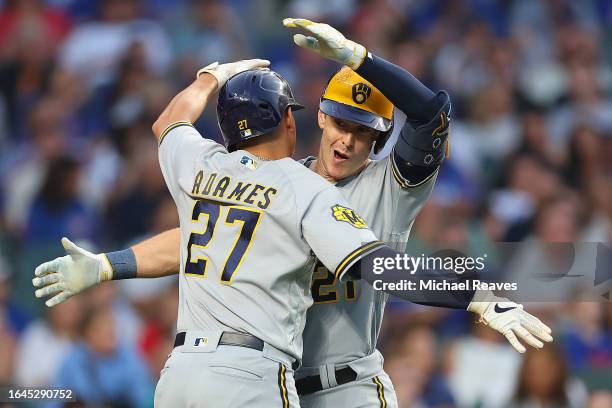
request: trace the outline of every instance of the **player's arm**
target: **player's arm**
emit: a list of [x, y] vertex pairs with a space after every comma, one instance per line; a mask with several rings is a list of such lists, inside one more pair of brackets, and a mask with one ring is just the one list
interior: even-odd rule
[[[413, 302], [435, 306], [466, 309], [479, 315], [481, 320], [504, 335], [521, 354], [525, 349], [517, 339], [517, 335], [532, 346], [538, 348], [543, 346], [542, 341], [552, 341], [549, 328], [536, 318], [523, 310], [522, 306], [494, 296], [491, 292], [476, 292], [468, 286], [455, 288], [448, 283], [460, 283], [464, 280], [463, 275], [454, 273], [444, 274], [436, 271], [418, 270], [413, 274], [402, 268], [403, 264], [396, 262], [385, 262], [386, 258], [393, 261], [405, 255], [377, 240], [373, 232], [367, 228], [364, 220], [353, 209], [349, 208], [338, 190], [331, 187], [317, 193], [309, 203], [301, 219], [302, 236], [328, 270], [334, 271], [336, 279], [341, 279], [347, 274], [357, 275], [376, 289]], [[418, 286], [409, 289], [388, 286], [384, 289], [382, 282], [398, 284], [411, 281]], [[431, 281], [437, 290], [420, 290], [419, 281]], [[374, 273], [376, 266], [386, 265], [382, 275]]]
[[193, 123], [199, 118], [207, 105], [211, 97], [215, 94], [218, 89], [222, 87], [229, 78], [238, 73], [251, 69], [268, 66], [270, 61], [258, 59], [245, 60], [224, 64], [213, 63], [199, 70], [196, 76], [196, 80], [173, 98], [152, 126], [153, 132], [159, 141], [165, 132], [174, 124], [183, 122]]
[[[496, 296], [490, 291], [476, 291], [470, 288], [469, 280], [474, 278], [453, 272], [443, 273], [438, 271], [421, 269], [410, 271], [401, 268], [398, 262], [385, 262], [385, 260], [401, 259], [405, 255], [386, 246], [382, 246], [355, 262], [346, 273], [364, 280], [377, 289], [405, 300], [424, 305], [468, 310], [480, 316], [480, 321], [504, 335], [513, 347], [520, 353], [524, 353], [527, 349], [518, 341], [519, 337], [534, 348], [543, 348], [543, 342], [552, 342], [551, 329], [534, 316], [525, 311], [521, 305]], [[460, 289], [439, 290], [445, 285], [451, 285]], [[431, 286], [423, 286], [422, 283], [426, 283]], [[407, 286], [410, 282], [413, 286]]]
[[[411, 302], [441, 307], [466, 309], [474, 295], [474, 291], [468, 289], [461, 291], [439, 291], [435, 297], [417, 290], [411, 291], [391, 291], [374, 284], [379, 278], [375, 273], [361, 274], [361, 270], [373, 272], [379, 258], [387, 257], [393, 259], [397, 256], [403, 257], [402, 253], [392, 249], [377, 239], [374, 233], [369, 229], [361, 216], [353, 209], [349, 207], [339, 191], [334, 187], [329, 187], [316, 195], [302, 217], [301, 228], [303, 237], [319, 259], [335, 276], [339, 280], [345, 277], [349, 271], [351, 276], [362, 279], [371, 284], [377, 290], [395, 295]], [[411, 275], [404, 270], [391, 269], [385, 272], [385, 280], [400, 282]], [[438, 273], [428, 277], [438, 283], [445, 279], [459, 281], [462, 276], [445, 276]], [[420, 271], [418, 275], [412, 275], [412, 280], [421, 278], [424, 272]]]
[[[480, 316], [480, 321], [505, 336], [512, 346], [520, 353], [527, 351], [518, 339], [518, 337], [534, 348], [543, 348], [543, 342], [552, 342], [551, 329], [534, 316], [525, 311], [521, 305], [496, 296], [490, 291], [476, 291], [470, 288], [469, 279], [464, 275], [453, 272], [443, 273], [438, 271], [421, 269], [414, 271], [403, 269], [395, 262], [383, 262], [387, 260], [400, 259], [405, 255], [384, 245], [366, 254], [346, 269], [336, 272], [340, 274], [346, 273], [357, 275], [376, 289], [414, 303], [433, 306], [468, 310]], [[427, 283], [431, 289], [424, 288], [420, 283]], [[445, 287], [457, 287], [457, 289], [439, 289]], [[408, 282], [412, 283], [412, 287], [406, 286]], [[381, 265], [387, 266], [382, 272]], [[374, 272], [378, 266], [378, 274]], [[337, 275], [338, 280], [343, 276]]]
[[399, 177], [399, 181], [403, 188], [416, 186], [427, 180], [435, 173], [446, 154], [448, 130], [448, 116], [450, 112], [450, 101], [447, 92], [435, 93], [404, 69], [366, 51], [365, 47], [347, 39], [338, 31], [329, 25], [312, 22], [304, 19], [284, 19], [285, 26], [297, 29], [305, 34], [296, 34], [293, 39], [297, 45], [316, 52], [324, 57], [349, 66], [379, 89], [395, 106], [406, 114], [407, 119], [395, 144], [393, 153], [389, 159], [393, 161], [394, 171]]
[[[453, 272], [443, 273], [435, 270], [431, 271], [420, 269], [413, 270], [401, 269], [401, 261], [406, 255], [385, 245], [377, 249], [353, 264], [350, 268], [337, 271], [337, 278], [341, 279], [347, 276], [365, 281], [378, 290], [414, 303], [430, 306], [458, 309], [466, 309], [476, 293], [465, 284], [465, 289], [455, 290], [433, 289], [443, 287], [443, 283], [459, 287], [467, 281], [465, 274], [457, 274]], [[432, 289], [428, 289], [429, 286], [422, 287], [419, 282], [429, 282]], [[410, 282], [412, 286], [405, 286]]]
[[[339, 190], [331, 186], [316, 194], [301, 218], [301, 227], [302, 235], [315, 254], [328, 270], [333, 272], [337, 280], [343, 279], [350, 272], [351, 277], [363, 279], [378, 290], [396, 295], [408, 301], [435, 306], [466, 309], [474, 295], [474, 291], [467, 289], [463, 291], [441, 291], [437, 297], [426, 296], [418, 290], [392, 292], [373, 285], [379, 277], [373, 273], [360, 274], [362, 270], [373, 272], [379, 258], [395, 259], [396, 255], [403, 258], [403, 254], [389, 247], [377, 239], [375, 235], [367, 226], [364, 219], [353, 209], [349, 207]], [[392, 269], [385, 271], [385, 280], [399, 282], [407, 278], [420, 279], [423, 275], [411, 275], [404, 270]], [[445, 279], [450, 279], [454, 277], [434, 273], [430, 279], [440, 282]], [[461, 276], [455, 275], [455, 280], [459, 280]], [[303, 197], [299, 202], [306, 201]]]
[[217, 81], [213, 75], [207, 74], [202, 74], [185, 89], [176, 95], [170, 102], [154, 123], [152, 129], [155, 136], [159, 140], [164, 131], [172, 125], [179, 122], [184, 122], [193, 123], [198, 119], [207, 105], [210, 98], [218, 90]]
[[435, 93], [428, 88], [406, 70], [379, 57], [369, 53], [356, 71], [379, 89], [394, 105], [405, 113], [407, 118], [399, 134], [392, 153], [389, 158], [398, 182], [404, 188], [417, 186], [430, 178], [436, 171], [446, 156], [448, 149], [449, 115], [451, 107], [449, 95], [443, 91]]
[[317, 23], [306, 19], [294, 18], [285, 18], [282, 23], [287, 27], [295, 29], [302, 33], [294, 35], [294, 42], [299, 46], [317, 53], [324, 57], [348, 66], [377, 87], [394, 105], [405, 113], [408, 119], [417, 123], [428, 123], [444, 105], [444, 100], [436, 99], [436, 94], [407, 71], [400, 67], [372, 54], [362, 45], [346, 39], [342, 33], [327, 24]]
[[48, 307], [54, 306], [94, 285], [104, 281], [137, 278], [153, 278], [172, 275], [179, 273], [180, 253], [180, 231], [178, 228], [164, 232], [124, 250], [106, 253], [94, 254], [79, 247], [66, 238], [62, 238], [61, 243], [66, 251], [67, 255], [42, 264], [36, 268], [33, 283], [36, 297], [51, 297], [45, 302]]
[[[178, 274], [180, 269], [180, 229], [176, 228], [156, 235], [131, 247], [127, 251], [131, 250], [134, 254], [135, 263], [131, 265], [133, 269], [126, 269], [126, 275], [138, 278], [153, 278]], [[114, 259], [112, 255], [109, 260]], [[113, 266], [111, 260], [111, 267]]]
[[443, 91], [435, 93], [428, 88], [406, 70], [375, 55], [369, 53], [355, 72], [367, 79], [383, 93], [395, 106], [406, 114], [406, 120], [399, 134], [392, 153], [389, 158], [398, 182], [404, 188], [417, 186], [430, 178], [436, 171], [446, 156], [448, 149], [449, 115], [451, 107], [449, 95]]

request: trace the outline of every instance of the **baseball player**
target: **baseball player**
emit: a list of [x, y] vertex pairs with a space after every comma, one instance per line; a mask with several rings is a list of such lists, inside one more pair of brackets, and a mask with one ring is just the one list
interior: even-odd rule
[[[316, 258], [340, 278], [355, 264], [375, 251], [388, 248], [379, 241], [333, 185], [290, 158], [295, 148], [295, 125], [292, 112], [302, 107], [294, 99], [288, 84], [281, 76], [267, 69], [252, 69], [269, 65], [265, 60], [249, 60], [230, 64], [212, 64], [201, 70], [193, 83], [174, 98], [153, 125], [153, 133], [158, 137], [160, 167], [179, 213], [180, 225], [180, 252], [179, 305], [175, 348], [164, 367], [156, 389], [155, 402], [157, 406], [255, 407], [298, 406], [299, 401], [293, 378], [293, 366], [299, 364], [302, 353], [302, 335], [307, 309], [312, 303], [309, 290]], [[211, 96], [220, 87], [217, 111], [226, 147], [202, 137], [191, 124], [199, 117]], [[102, 262], [96, 272], [96, 281], [126, 278], [126, 267], [135, 268], [134, 260], [117, 254], [95, 257]], [[38, 268], [38, 279], [49, 285], [46, 290], [65, 289], [65, 282], [58, 280], [62, 260]], [[69, 250], [89, 257], [84, 251], [65, 241]]]
[[[342, 69], [330, 82], [320, 104], [319, 123], [324, 131], [318, 159], [308, 158], [303, 163], [336, 184], [365, 215], [364, 219], [385, 239], [395, 242], [405, 241], [414, 217], [430, 193], [438, 166], [444, 155], [448, 124], [448, 96], [443, 93], [435, 95], [412, 77], [406, 82], [407, 72], [380, 59], [359, 54], [357, 44], [345, 40], [337, 31], [325, 26], [334, 35], [306, 38], [309, 44], [317, 44], [318, 49], [326, 49], [325, 44], [335, 42], [336, 55], [359, 56], [359, 60], [334, 58], [376, 81], [377, 74], [392, 79], [397, 89], [388, 93], [414, 99], [415, 88], [423, 92], [434, 113], [422, 119], [400, 100], [395, 105], [404, 109], [409, 118], [416, 117], [403, 130], [393, 155], [380, 162], [370, 162], [367, 158], [373, 143], [383, 145], [391, 126], [392, 105], [374, 86], [351, 69]], [[340, 282], [337, 275], [321, 265], [316, 269], [311, 291], [316, 304], [309, 310], [304, 337], [304, 367], [300, 369], [298, 382], [302, 406], [396, 406], [395, 396], [389, 379], [382, 369], [382, 355], [374, 348], [387, 296], [356, 280]], [[505, 299], [490, 297], [481, 302], [471, 302], [469, 309], [479, 314], [494, 328], [504, 333], [521, 352], [525, 349], [516, 340], [512, 329], [537, 348], [542, 344], [524, 331], [524, 326], [547, 342], [550, 330], [513, 303], [508, 303], [509, 312], [497, 315], [494, 306]], [[131, 254], [138, 262], [138, 276], [158, 276], [173, 272], [171, 254], [160, 255], [176, 249], [176, 231], [170, 231], [134, 247]], [[93, 255], [88, 255], [89, 266], [84, 266], [83, 256], [79, 267], [65, 268], [62, 276], [88, 269], [97, 271], [101, 262]], [[75, 287], [63, 293], [71, 294], [79, 292], [85, 287]], [[301, 20], [286, 21], [287, 26], [302, 24]], [[424, 106], [423, 100], [416, 99], [415, 106]], [[432, 144], [433, 136], [440, 136], [436, 146]], [[344, 218], [355, 219], [354, 215], [344, 212]], [[311, 29], [322, 25], [302, 23]], [[411, 160], [412, 166], [406, 166], [406, 154]], [[137, 274], [135, 265], [129, 274]], [[331, 341], [340, 336], [343, 342]], [[35, 286], [45, 286], [40, 280]]]
[[[434, 93], [405, 70], [370, 53], [361, 45], [347, 39], [330, 25], [290, 18], [283, 21], [284, 26], [299, 31], [294, 36], [295, 44], [346, 66], [329, 83], [320, 103], [319, 122], [323, 132], [318, 158], [306, 158], [305, 164], [334, 183], [360, 213], [378, 237], [403, 252], [413, 221], [432, 191], [438, 169], [448, 151], [450, 100], [445, 91]], [[303, 367], [298, 372], [296, 381], [302, 407], [397, 407], [397, 402], [391, 381], [383, 369], [383, 359], [376, 344], [388, 295], [356, 280], [340, 282], [322, 265], [318, 265], [312, 287], [314, 304], [308, 311], [304, 337]], [[390, 134], [388, 124], [392, 117], [390, 109], [374, 110], [367, 102], [380, 92], [408, 117], [390, 154], [385, 160], [367, 161], [368, 145], [360, 151], [357, 140], [352, 147], [345, 137], [337, 136], [336, 129], [357, 124], [381, 132], [374, 140], [374, 151], [380, 150]], [[483, 321], [504, 334], [519, 352], [526, 351], [506, 325], [520, 314], [528, 321], [529, 331], [545, 341], [551, 341], [550, 330], [515, 304], [487, 293], [482, 295], [488, 302], [472, 302], [467, 309], [483, 316]], [[514, 326], [518, 335], [537, 348], [544, 346], [522, 327]], [[495, 313], [496, 302], [507, 303], [516, 316]], [[440, 298], [434, 296], [433, 301], [425, 299], [417, 303], [441, 306]], [[358, 96], [364, 86], [372, 91], [366, 91], [364, 102]], [[342, 345], [332, 340], [340, 334], [344, 340]]]
[[[198, 79], [172, 101], [152, 127], [159, 140], [159, 157], [163, 175], [179, 212], [181, 235], [181, 271], [179, 281], [180, 302], [175, 347], [159, 380], [155, 400], [158, 406], [256, 407], [297, 406], [299, 402], [293, 379], [293, 366], [299, 364], [302, 352], [302, 335], [306, 311], [312, 302], [309, 293], [314, 255], [332, 270], [346, 269], [382, 244], [367, 227], [337, 221], [331, 208], [350, 208], [336, 188], [288, 157], [294, 153], [296, 128], [292, 112], [302, 108], [293, 98], [289, 85], [281, 76], [267, 69], [244, 70], [265, 65], [261, 59], [225, 65], [212, 64], [198, 73]], [[191, 124], [201, 113], [208, 99], [219, 87], [218, 118], [226, 142], [224, 147], [201, 136]]]

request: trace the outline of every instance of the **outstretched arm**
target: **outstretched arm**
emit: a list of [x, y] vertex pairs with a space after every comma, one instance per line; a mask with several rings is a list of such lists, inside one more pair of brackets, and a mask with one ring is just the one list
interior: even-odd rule
[[[507, 299], [495, 296], [490, 290], [471, 290], [470, 279], [454, 272], [444, 273], [438, 271], [419, 269], [413, 272], [402, 269], [394, 262], [384, 262], [404, 255], [386, 246], [383, 246], [363, 257], [350, 268], [347, 273], [364, 280], [376, 289], [412, 302], [425, 305], [461, 309], [465, 309], [478, 315], [481, 322], [504, 335], [512, 346], [520, 353], [527, 351], [518, 338], [535, 348], [543, 348], [543, 342], [552, 342], [551, 329], [534, 316], [523, 310], [523, 306]], [[381, 265], [387, 266], [382, 273], [374, 274], [376, 266], [379, 270]], [[421, 287], [421, 282], [428, 282], [430, 290]], [[456, 288], [458, 289], [437, 290], [444, 287]]]
[[[47, 306], [51, 307], [86, 289], [103, 281], [143, 277], [157, 277], [179, 273], [179, 254], [180, 232], [176, 229], [166, 232], [126, 250], [102, 254], [94, 254], [79, 247], [64, 237], [61, 241], [67, 255], [42, 264], [36, 268], [33, 283], [36, 297], [52, 297], [45, 302]], [[177, 122], [194, 122], [202, 113], [214, 93], [233, 75], [250, 69], [266, 67], [270, 64], [267, 60], [254, 59], [225, 64], [212, 63], [198, 71], [195, 81], [173, 98], [152, 126], [153, 133], [159, 139], [170, 126]]]
[[137, 278], [153, 278], [172, 275], [179, 273], [180, 253], [180, 229], [176, 228], [164, 232], [131, 247], [135, 257], [136, 269], [135, 273]]
[[67, 255], [42, 264], [36, 268], [33, 283], [36, 297], [52, 297], [45, 302], [48, 307], [54, 306], [94, 285], [104, 281], [134, 278], [153, 278], [178, 274], [180, 254], [179, 248], [180, 242], [180, 230], [176, 228], [162, 233], [124, 250], [108, 253], [94, 254], [81, 248], [66, 238], [62, 238], [61, 243], [66, 251]]

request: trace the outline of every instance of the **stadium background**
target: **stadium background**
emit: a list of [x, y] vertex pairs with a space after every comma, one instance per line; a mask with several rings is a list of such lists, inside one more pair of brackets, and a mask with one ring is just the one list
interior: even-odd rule
[[[0, 7], [0, 384], [78, 386], [84, 397], [108, 401], [116, 397], [127, 406], [150, 406], [155, 382], [171, 347], [177, 302], [174, 279], [106, 284], [48, 311], [34, 296], [30, 281], [36, 264], [62, 254], [59, 238], [65, 235], [98, 251], [116, 249], [177, 225], [176, 211], [159, 170], [151, 124], [172, 96], [192, 80], [197, 69], [215, 60], [223, 62], [255, 57], [271, 59], [272, 68], [286, 75], [307, 111], [298, 113], [298, 158], [317, 151], [319, 132], [315, 121], [318, 99], [335, 65], [295, 47], [280, 20], [287, 15], [327, 22], [376, 53], [404, 67], [434, 89], [447, 89], [453, 98], [450, 159], [445, 162], [433, 194], [413, 228], [410, 246], [419, 250], [437, 242], [460, 244], [479, 251], [496, 241], [523, 242], [534, 267], [547, 256], [530, 250], [532, 242], [610, 241], [612, 209], [612, 1], [606, 0], [390, 0], [368, 1], [346, 0], [229, 1], [197, 0], [3, 0]], [[380, 343], [402, 407], [612, 407], [612, 303], [582, 302], [578, 291], [568, 293], [568, 302], [539, 305], [529, 308], [554, 328], [555, 343], [541, 351], [518, 355], [499, 335], [471, 321], [466, 313], [419, 307], [399, 302], [390, 303]], [[207, 137], [220, 138], [213, 108], [196, 125]], [[97, 378], [92, 366], [100, 366], [104, 375]]]

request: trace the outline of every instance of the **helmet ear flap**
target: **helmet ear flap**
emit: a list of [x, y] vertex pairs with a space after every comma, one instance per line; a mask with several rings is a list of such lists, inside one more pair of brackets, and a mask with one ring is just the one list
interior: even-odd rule
[[380, 153], [386, 144], [390, 137], [393, 131], [394, 125], [393, 127], [393, 123], [388, 131], [384, 132], [380, 132], [380, 133], [374, 142], [372, 153], [376, 155], [376, 154]]

